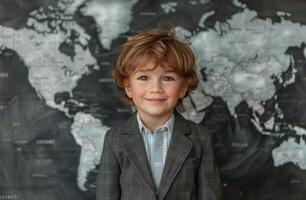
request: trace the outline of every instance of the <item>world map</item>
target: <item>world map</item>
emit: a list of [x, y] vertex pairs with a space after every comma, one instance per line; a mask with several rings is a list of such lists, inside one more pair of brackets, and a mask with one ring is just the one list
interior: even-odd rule
[[306, 86], [305, 72], [306, 42], [306, 15], [299, 12], [306, 4], [300, 1], [276, 0], [265, 3], [252, 0], [193, 0], [187, 1], [107, 0], [5, 0], [0, 2], [0, 171], [1, 178], [0, 189], [0, 199], [23, 199], [27, 200], [60, 199], [95, 199], [95, 180], [102, 151], [104, 135], [109, 128], [125, 121], [134, 112], [120, 101], [121, 92], [117, 89], [111, 76], [111, 70], [115, 65], [121, 44], [134, 34], [165, 21], [171, 22], [175, 27], [177, 35], [183, 40], [189, 41], [197, 56], [197, 67], [201, 81], [199, 87], [183, 101], [187, 111], [182, 113], [184, 117], [206, 126], [213, 131], [216, 159], [219, 167], [226, 200], [253, 199], [286, 199], [303, 200], [306, 194]]

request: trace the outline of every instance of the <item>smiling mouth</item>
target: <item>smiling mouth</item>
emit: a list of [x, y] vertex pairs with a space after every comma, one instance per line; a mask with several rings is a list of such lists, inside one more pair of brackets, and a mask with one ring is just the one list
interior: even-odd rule
[[157, 98], [154, 98], [150, 99], [146, 99], [147, 101], [152, 102], [160, 102], [165, 101], [165, 99]]

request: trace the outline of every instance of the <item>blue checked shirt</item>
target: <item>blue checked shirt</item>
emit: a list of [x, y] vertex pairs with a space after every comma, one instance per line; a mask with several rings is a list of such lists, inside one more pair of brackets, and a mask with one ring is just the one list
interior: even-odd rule
[[174, 123], [175, 118], [173, 113], [170, 118], [165, 124], [158, 128], [153, 133], [144, 126], [138, 114], [137, 115], [137, 120], [140, 131], [143, 137], [145, 147], [148, 160], [151, 171], [156, 188], [158, 189], [160, 182], [165, 163], [168, 149], [173, 131]]

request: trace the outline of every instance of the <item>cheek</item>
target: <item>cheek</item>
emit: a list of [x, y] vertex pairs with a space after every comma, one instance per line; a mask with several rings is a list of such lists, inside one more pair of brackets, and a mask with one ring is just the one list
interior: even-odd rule
[[135, 97], [140, 97], [144, 95], [147, 90], [143, 87], [141, 87], [133, 86], [131, 90], [132, 96]]
[[167, 91], [168, 97], [170, 97], [174, 99], [176, 99], [180, 98], [181, 93], [179, 89], [175, 88], [175, 89], [172, 88]]

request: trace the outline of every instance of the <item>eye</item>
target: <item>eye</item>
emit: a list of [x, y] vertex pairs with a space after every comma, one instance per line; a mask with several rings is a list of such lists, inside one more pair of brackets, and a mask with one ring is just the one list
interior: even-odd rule
[[148, 76], [144, 75], [141, 75], [137, 77], [137, 80], [142, 80], [143, 81], [148, 80]]
[[171, 76], [164, 76], [162, 79], [162, 80], [167, 81], [175, 81], [175, 78]]

